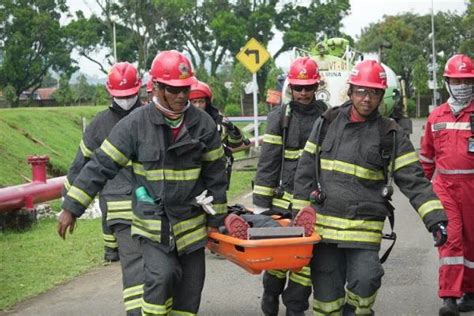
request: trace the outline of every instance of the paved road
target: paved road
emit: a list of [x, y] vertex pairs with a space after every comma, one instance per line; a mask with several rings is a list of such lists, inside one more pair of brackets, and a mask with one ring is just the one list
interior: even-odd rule
[[[437, 315], [440, 301], [437, 297], [437, 253], [430, 235], [426, 230], [405, 197], [397, 191], [394, 196], [394, 203], [396, 207], [396, 231], [399, 237], [395, 248], [384, 266], [385, 274], [382, 287], [379, 292], [375, 310], [378, 315], [424, 315], [428, 316]], [[59, 286], [44, 294], [19, 304], [10, 313], [0, 313], [0, 315], [66, 315], [70, 316], [95, 315], [124, 315], [122, 308], [120, 271], [118, 263], [108, 266], [94, 269], [88, 273], [66, 284]], [[261, 285], [262, 275], [252, 275], [229, 262], [207, 254], [207, 277], [202, 299], [200, 315], [207, 316], [237, 315], [248, 316], [261, 315], [259, 304], [262, 290]], [[418, 145], [422, 121], [415, 121], [413, 140]], [[239, 202], [246, 204], [250, 202], [249, 196], [244, 196]], [[466, 313], [465, 316], [474, 316], [474, 313]], [[279, 315], [284, 315], [283, 308]]]

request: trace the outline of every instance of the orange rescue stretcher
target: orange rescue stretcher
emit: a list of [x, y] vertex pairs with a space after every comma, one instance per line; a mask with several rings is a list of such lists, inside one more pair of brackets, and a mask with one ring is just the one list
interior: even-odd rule
[[[274, 238], [254, 240], [245, 240], [236, 238], [216, 232], [209, 232], [208, 237], [207, 248], [217, 254], [236, 264], [252, 274], [260, 274], [262, 270], [287, 269], [295, 272], [301, 270], [304, 266], [308, 265], [312, 257], [313, 249], [314, 244], [320, 241], [320, 237], [315, 231], [311, 236], [307, 237]], [[289, 222], [288, 220], [278, 220], [281, 226], [287, 226]]]

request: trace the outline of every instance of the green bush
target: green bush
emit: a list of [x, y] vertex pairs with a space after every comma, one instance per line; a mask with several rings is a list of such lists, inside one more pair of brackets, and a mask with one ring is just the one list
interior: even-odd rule
[[416, 101], [412, 99], [408, 99], [407, 110], [407, 115], [410, 117], [416, 117]]
[[240, 116], [241, 114], [241, 110], [239, 105], [232, 103], [226, 105], [224, 110], [226, 116]]

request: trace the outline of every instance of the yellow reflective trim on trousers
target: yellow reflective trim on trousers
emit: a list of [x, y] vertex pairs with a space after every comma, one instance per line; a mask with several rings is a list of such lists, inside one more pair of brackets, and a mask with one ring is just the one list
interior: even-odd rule
[[319, 147], [318, 145], [313, 143], [309, 141], [307, 141], [303, 150], [311, 154], [315, 154], [318, 149], [319, 151]]
[[118, 243], [116, 242], [110, 242], [104, 241], [104, 246], [110, 248], [114, 249], [118, 248]]
[[103, 234], [103, 237], [104, 241], [116, 242], [117, 241], [116, 237], [112, 234]]
[[201, 225], [205, 225], [206, 220], [206, 216], [207, 215], [204, 214], [182, 221], [172, 226], [173, 231], [175, 236], [183, 233], [189, 230], [191, 230]]
[[342, 309], [345, 303], [345, 298], [343, 297], [329, 302], [325, 302], [315, 299], [313, 301], [313, 309], [314, 315], [325, 315], [323, 316], [332, 315], [341, 315]]
[[263, 142], [266, 143], [268, 143], [276, 145], [282, 145], [282, 137], [278, 135], [266, 134], [264, 134], [263, 138]]
[[126, 210], [128, 211], [108, 211], [107, 214], [107, 220], [112, 220], [121, 219], [128, 220], [132, 220], [132, 211], [130, 210]]
[[316, 225], [316, 229], [319, 235], [324, 239], [328, 239], [340, 241], [351, 242], [362, 242], [369, 243], [380, 244], [382, 237], [382, 233], [378, 233], [363, 231], [346, 231], [323, 227], [317, 224]]
[[311, 205], [310, 201], [306, 200], [293, 199], [292, 202], [292, 208], [296, 210], [299, 210], [303, 208], [304, 207], [309, 206]]
[[324, 215], [317, 213], [317, 224], [338, 229], [347, 230], [347, 229], [356, 230], [368, 230], [380, 232], [383, 230], [384, 225], [384, 221], [359, 220], [351, 220], [343, 218], [332, 216]]
[[219, 148], [212, 150], [209, 151], [205, 153], [201, 156], [201, 160], [203, 161], [210, 162], [220, 159], [224, 154], [224, 150], [222, 146], [219, 147]]
[[285, 159], [296, 160], [300, 158], [303, 151], [298, 149], [295, 150], [285, 149], [284, 156]]
[[419, 158], [416, 152], [409, 152], [395, 159], [394, 164], [395, 164], [394, 171], [396, 171], [406, 166], [419, 161]]
[[137, 163], [133, 162], [133, 169], [134, 173], [143, 176], [148, 180], [153, 181], [159, 181], [164, 179], [174, 181], [190, 181], [198, 179], [201, 171], [201, 168], [184, 169], [180, 170], [166, 169], [159, 169], [145, 170], [142, 164]]
[[267, 270], [267, 272], [271, 275], [276, 277], [277, 278], [282, 279], [286, 279], [287, 271], [289, 270]]
[[148, 220], [150, 219], [144, 220], [139, 218], [134, 214], [132, 214], [132, 222], [131, 235], [138, 235], [143, 236], [149, 239], [157, 242], [161, 242], [161, 220]]
[[417, 211], [422, 219], [429, 213], [436, 210], [442, 210], [443, 208], [442, 204], [441, 204], [440, 200], [436, 199], [437, 200], [431, 200], [426, 202], [419, 207]]
[[67, 190], [68, 192], [70, 188], [71, 186], [71, 185], [68, 179], [66, 178], [64, 183], [64, 187], [67, 193]]
[[342, 161], [336, 160], [321, 159], [321, 169], [328, 171], [335, 171], [355, 176], [359, 178], [370, 180], [384, 180], [384, 175], [382, 170], [373, 170], [369, 169], [353, 164], [347, 163]]
[[221, 203], [217, 204], [213, 204], [213, 208], [216, 212], [216, 215], [222, 215], [227, 213], [227, 203]]
[[145, 315], [166, 315], [170, 312], [173, 302], [173, 298], [170, 298], [166, 300], [166, 302], [162, 305], [154, 304], [146, 302], [143, 298], [142, 300], [142, 313]]
[[100, 148], [101, 148], [101, 150], [105, 152], [113, 161], [122, 166], [126, 166], [129, 161], [129, 159], [114, 146], [106, 139], [102, 144]]
[[285, 209], [289, 209], [290, 203], [289, 201], [281, 199], [275, 198], [273, 198], [272, 201], [272, 205], [275, 206]]
[[207, 238], [207, 230], [206, 226], [202, 226], [204, 227], [197, 229], [197, 230], [180, 237], [176, 239], [176, 246], [178, 250], [178, 251], [184, 249], [189, 246], [203, 239]]
[[125, 308], [126, 312], [137, 309], [142, 307], [142, 298], [140, 297], [135, 299], [127, 301], [124, 302]]
[[84, 157], [89, 158], [91, 157], [93, 152], [88, 148], [87, 147], [82, 139], [81, 138], [80, 144], [80, 148], [82, 153]]
[[291, 273], [289, 277], [290, 280], [303, 286], [310, 287], [312, 286], [312, 282], [310, 277], [308, 276], [303, 275], [299, 275], [295, 273]]
[[108, 211], [123, 210], [131, 210], [132, 208], [132, 201], [130, 200], [124, 200], [122, 201], [107, 201], [106, 206], [107, 204], [107, 209]]
[[123, 290], [123, 298], [126, 299], [132, 297], [132, 296], [141, 295], [143, 294], [143, 284], [142, 284], [127, 288]]
[[169, 314], [169, 316], [191, 316], [198, 315], [193, 313], [188, 312], [175, 310], [171, 310]]
[[67, 196], [72, 198], [77, 201], [82, 205], [86, 207], [91, 203], [92, 199], [92, 197], [90, 196], [85, 192], [79, 188], [73, 185], [74, 186], [71, 186], [67, 193]]
[[367, 315], [371, 314], [371, 310], [375, 302], [375, 301], [377, 293], [376, 291], [372, 296], [368, 297], [362, 297], [357, 295], [346, 288], [346, 299], [348, 303], [356, 308], [356, 312], [355, 310], [356, 315], [358, 315], [367, 314]]
[[273, 196], [273, 191], [274, 189], [270, 187], [262, 186], [258, 185], [254, 185], [253, 193], [266, 196]]

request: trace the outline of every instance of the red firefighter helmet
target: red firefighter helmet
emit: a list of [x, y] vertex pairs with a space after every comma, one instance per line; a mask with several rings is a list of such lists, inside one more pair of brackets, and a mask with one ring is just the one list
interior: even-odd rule
[[201, 81], [198, 81], [192, 85], [191, 88], [189, 96], [189, 100], [197, 99], [202, 98], [208, 98], [212, 101], [212, 92], [209, 86], [205, 83]]
[[293, 85], [312, 85], [318, 83], [320, 79], [319, 71], [317, 63], [309, 57], [299, 57], [294, 60], [290, 67], [288, 75], [288, 82]]
[[387, 89], [387, 76], [385, 71], [382, 65], [376, 61], [372, 60], [365, 60], [355, 65], [349, 77], [348, 83], [354, 85], [379, 89]]
[[147, 93], [151, 93], [153, 90], [153, 82], [151, 78], [147, 81], [146, 87], [146, 91]]
[[111, 69], [108, 74], [108, 79], [106, 83], [106, 88], [109, 93], [114, 97], [124, 97], [133, 95], [138, 93], [141, 86], [141, 80], [138, 75], [137, 69], [131, 64], [127, 62], [121, 62], [115, 64]]
[[443, 76], [446, 78], [474, 78], [474, 68], [472, 59], [469, 56], [461, 54], [456, 54], [449, 59], [446, 63]]
[[174, 50], [164, 51], [157, 54], [152, 63], [150, 74], [153, 80], [167, 85], [179, 87], [186, 86], [190, 86], [197, 81], [192, 70], [190, 61], [181, 53]]

